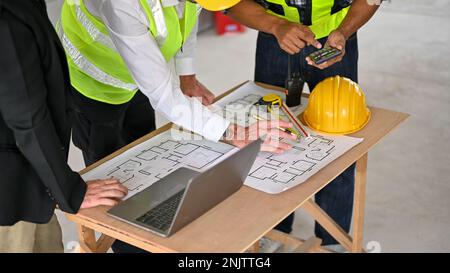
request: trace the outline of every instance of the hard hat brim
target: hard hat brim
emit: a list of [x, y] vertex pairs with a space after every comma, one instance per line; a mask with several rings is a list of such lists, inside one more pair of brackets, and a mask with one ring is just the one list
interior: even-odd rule
[[197, 3], [203, 8], [210, 11], [220, 11], [225, 10], [232, 7], [241, 1], [242, 0], [196, 0]]
[[302, 113], [302, 120], [310, 129], [319, 133], [325, 133], [331, 135], [336, 135], [351, 134], [357, 132], [361, 130], [368, 124], [371, 119], [371, 112], [369, 108], [367, 108], [368, 111], [368, 115], [366, 121], [360, 126], [359, 127], [352, 130], [343, 131], [339, 132], [330, 132], [323, 130], [314, 129], [314, 127], [309, 123], [307, 118], [305, 116], [305, 112]]

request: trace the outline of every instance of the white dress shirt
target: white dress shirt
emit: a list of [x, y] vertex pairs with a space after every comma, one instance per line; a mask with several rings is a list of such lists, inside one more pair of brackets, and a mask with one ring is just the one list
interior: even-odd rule
[[[125, 62], [133, 78], [141, 91], [148, 97], [153, 108], [175, 124], [199, 134], [212, 141], [218, 141], [222, 136], [230, 123], [221, 116], [213, 113], [201, 104], [197, 99], [188, 97], [183, 94], [180, 88], [174, 85], [172, 80], [174, 76], [172, 70], [160, 51], [156, 41], [149, 31], [149, 23], [145, 13], [141, 8], [139, 0], [84, 0], [86, 7], [91, 14], [101, 19], [107, 27], [115, 47]], [[175, 67], [178, 75], [190, 75], [195, 74], [194, 61], [198, 23], [175, 57]], [[177, 0], [160, 0], [164, 7], [175, 6], [181, 19], [184, 15], [184, 3]]]

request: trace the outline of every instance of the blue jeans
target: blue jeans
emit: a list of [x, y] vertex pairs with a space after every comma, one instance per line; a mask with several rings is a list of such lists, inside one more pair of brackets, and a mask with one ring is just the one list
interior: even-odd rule
[[[349, 232], [351, 221], [353, 204], [355, 163], [336, 178], [329, 184], [315, 195], [315, 199], [318, 205], [334, 219], [345, 231]], [[328, 77], [339, 75], [346, 77], [356, 82], [358, 81], [357, 73], [358, 53], [357, 37], [356, 34], [349, 38], [346, 44], [346, 53], [342, 61], [322, 70], [306, 64], [305, 57], [315, 50], [312, 46], [305, 47], [299, 54], [295, 55], [292, 61], [292, 71], [300, 71], [302, 76], [311, 91], [321, 81]], [[284, 87], [288, 69], [288, 54], [280, 48], [275, 37], [269, 34], [260, 32], [258, 36], [257, 43], [255, 73], [254, 80], [260, 82], [277, 86]], [[316, 222], [315, 229], [316, 236], [322, 239], [322, 245], [336, 244], [335, 239], [330, 235]], [[275, 228], [289, 234], [292, 230], [294, 216], [294, 212]], [[323, 38], [319, 40], [324, 45], [327, 38]]]

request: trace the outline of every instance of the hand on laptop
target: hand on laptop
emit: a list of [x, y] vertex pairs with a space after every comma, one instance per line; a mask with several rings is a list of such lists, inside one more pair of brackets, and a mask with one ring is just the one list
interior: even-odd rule
[[118, 204], [120, 200], [125, 197], [128, 193], [128, 189], [122, 185], [119, 181], [115, 180], [95, 180], [87, 182], [87, 190], [83, 201], [81, 205], [80, 209], [84, 209], [98, 206], [103, 205], [110, 206], [114, 206]]
[[282, 130], [283, 129], [287, 129], [292, 127], [292, 123], [280, 120], [275, 121], [260, 121], [248, 127], [243, 127], [235, 124], [231, 124], [227, 133], [226, 140], [235, 146], [241, 148], [263, 136], [265, 136], [264, 142], [261, 148], [262, 151], [265, 151], [279, 154], [284, 152], [293, 146], [280, 140], [282, 138], [296, 140], [296, 137]]

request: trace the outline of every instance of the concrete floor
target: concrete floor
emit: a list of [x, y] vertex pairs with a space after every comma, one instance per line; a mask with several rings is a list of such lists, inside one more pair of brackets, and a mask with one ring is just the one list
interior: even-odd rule
[[[450, 244], [450, 162], [450, 91], [450, 28], [450, 2], [445, 0], [397, 0], [383, 5], [374, 18], [359, 32], [360, 58], [359, 68], [361, 85], [367, 96], [368, 104], [412, 114], [408, 120], [372, 150], [369, 156], [368, 180], [365, 231], [365, 241], [368, 249], [377, 252], [450, 252]], [[253, 77], [256, 32], [248, 31], [244, 34], [218, 37], [211, 31], [200, 35], [198, 49], [198, 76], [215, 94], [219, 94], [236, 85]], [[293, 233], [304, 238], [312, 235], [313, 222], [304, 212], [298, 211]], [[61, 217], [65, 243], [70, 249], [76, 239], [75, 228]], [[72, 148], [69, 162], [75, 171], [84, 167], [78, 150]], [[54, 19], [59, 4], [55, 0], [49, 5], [50, 14]]]

